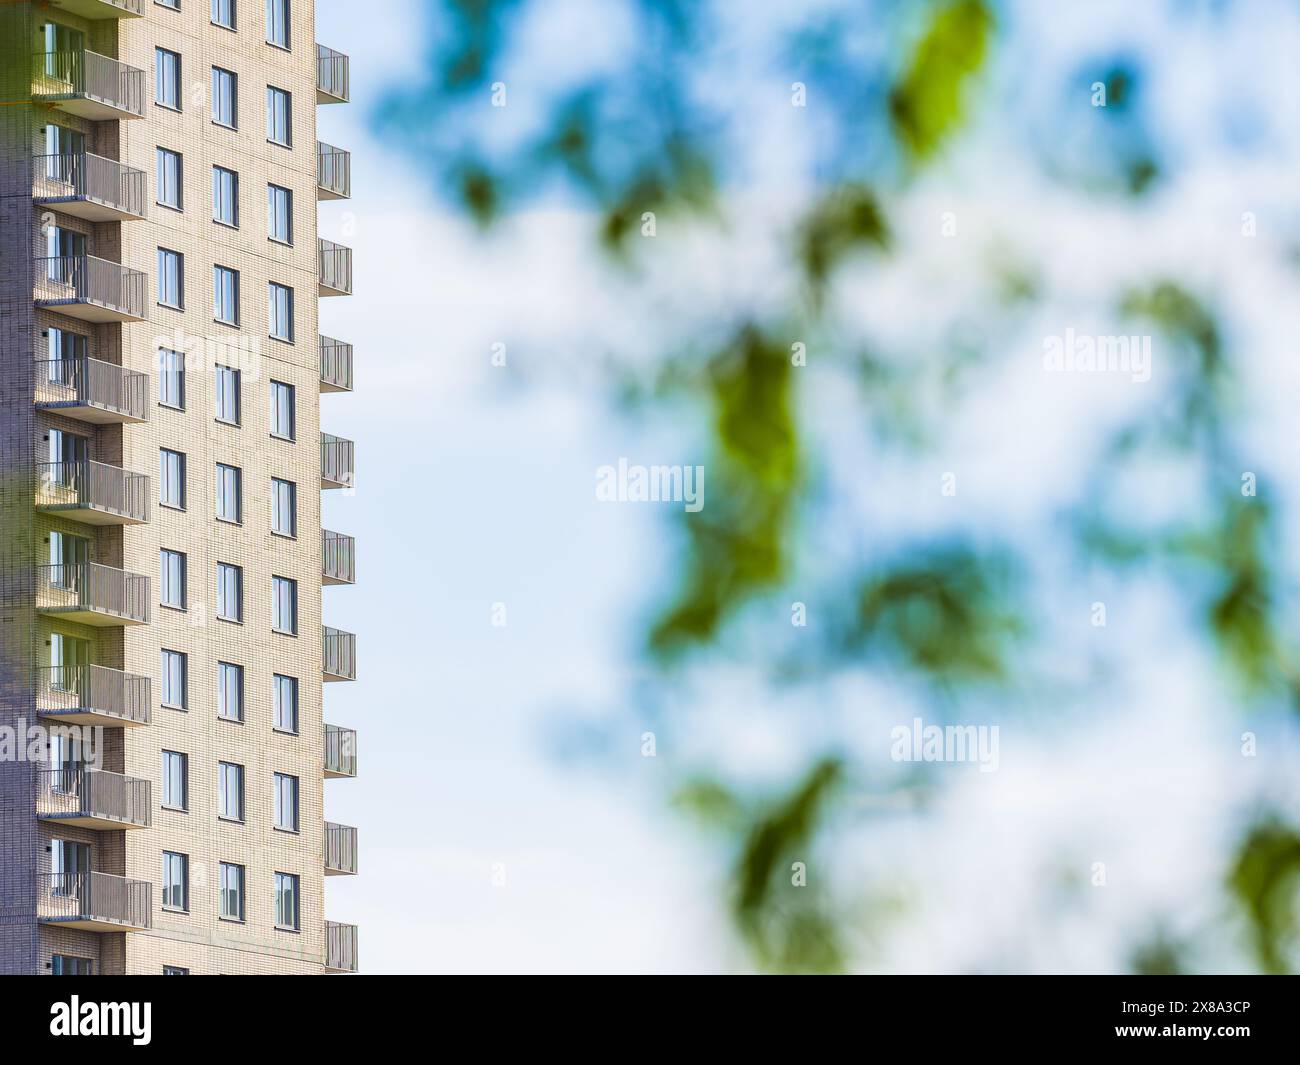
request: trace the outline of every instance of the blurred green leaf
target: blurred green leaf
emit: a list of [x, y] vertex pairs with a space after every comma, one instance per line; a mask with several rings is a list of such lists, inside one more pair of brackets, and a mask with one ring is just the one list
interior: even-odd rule
[[978, 71], [984, 60], [993, 28], [993, 16], [987, 5], [979, 0], [957, 0], [937, 6], [928, 27], [915, 48], [901, 77], [892, 90], [889, 98], [890, 112], [896, 135], [914, 158], [920, 162], [929, 159], [962, 121], [965, 87], [971, 76]]
[[1277, 818], [1269, 818], [1256, 825], [1243, 842], [1229, 877], [1229, 887], [1250, 920], [1254, 951], [1262, 968], [1271, 973], [1289, 972], [1289, 959], [1295, 946], [1297, 909], [1300, 902], [1300, 833]]
[[800, 228], [798, 239], [799, 257], [806, 276], [818, 300], [834, 270], [850, 254], [867, 249], [886, 250], [890, 244], [890, 237], [883, 213], [873, 191], [865, 185], [839, 186], [814, 205]]

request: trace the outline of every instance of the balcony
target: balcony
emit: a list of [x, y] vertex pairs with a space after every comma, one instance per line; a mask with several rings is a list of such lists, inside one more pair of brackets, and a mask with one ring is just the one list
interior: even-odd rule
[[358, 973], [357, 926], [329, 921], [325, 921], [326, 939], [326, 950], [325, 967], [327, 971], [339, 973]]
[[355, 583], [355, 537], [322, 529], [322, 586], [347, 585]]
[[356, 677], [356, 638], [355, 634], [325, 626], [323, 632], [323, 681], [354, 681]]
[[36, 366], [35, 405], [63, 416], [94, 424], [118, 424], [143, 422], [148, 419], [149, 376], [117, 365], [86, 357], [39, 361]]
[[94, 221], [131, 221], [145, 218], [146, 176], [144, 172], [100, 156], [84, 152], [79, 154], [41, 155], [34, 159], [34, 200], [39, 205], [56, 207], [63, 213]]
[[318, 295], [327, 296], [350, 295], [352, 291], [352, 249], [318, 237], [319, 278]]
[[149, 929], [151, 925], [151, 885], [147, 882], [100, 872], [66, 872], [39, 875], [38, 921], [91, 931], [114, 932]]
[[324, 872], [326, 876], [337, 875], [355, 875], [358, 869], [357, 858], [357, 828], [330, 822], [325, 822]]
[[119, 18], [135, 18], [142, 17], [144, 0], [58, 0], [57, 6], [59, 10], [91, 20]]
[[111, 830], [149, 828], [151, 821], [151, 790], [149, 781], [85, 767], [45, 769], [38, 773], [37, 817], [46, 821], [82, 828]]
[[325, 723], [324, 730], [324, 775], [325, 779], [344, 778], [354, 778], [357, 773], [356, 731]]
[[350, 152], [317, 140], [317, 195], [318, 201], [350, 198]]
[[33, 98], [61, 110], [89, 120], [133, 119], [143, 117], [144, 87], [144, 71], [88, 50], [36, 53], [34, 65]]
[[80, 725], [135, 727], [147, 725], [150, 720], [151, 698], [151, 682], [149, 677], [131, 674], [100, 665], [79, 664], [47, 667], [37, 669], [36, 708], [38, 715]]
[[41, 464], [37, 468], [36, 509], [90, 525], [129, 525], [147, 522], [149, 517], [150, 479], [147, 475], [130, 472], [114, 466], [88, 460], [78, 462]]
[[345, 102], [349, 101], [350, 77], [349, 60], [348, 56], [317, 43], [317, 104], [324, 104]]
[[322, 336], [318, 339], [320, 343], [320, 393], [326, 393], [352, 391], [353, 386], [353, 344]]
[[321, 432], [321, 488], [351, 488], [354, 478], [354, 442], [343, 438]]
[[36, 258], [34, 284], [36, 306], [52, 308], [65, 315], [91, 322], [144, 321], [147, 286], [146, 277], [143, 273], [112, 262], [87, 255]]
[[104, 626], [147, 624], [149, 620], [150, 594], [149, 577], [93, 563], [78, 563], [36, 567], [36, 609], [40, 612], [89, 625]]

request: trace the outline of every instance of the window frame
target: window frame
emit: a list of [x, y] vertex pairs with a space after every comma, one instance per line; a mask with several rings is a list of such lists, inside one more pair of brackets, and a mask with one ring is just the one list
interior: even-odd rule
[[[271, 518], [271, 535], [293, 540], [297, 540], [297, 483], [287, 479], [273, 476], [271, 490], [272, 513]], [[288, 488], [288, 514], [290, 531], [286, 532], [277, 529], [277, 520], [280, 508], [280, 490], [282, 486]]]
[[[237, 269], [214, 263], [213, 268], [213, 319], [216, 323], [238, 328], [240, 324], [240, 273]], [[227, 275], [230, 279], [231, 310], [234, 318], [220, 318], [220, 307], [218, 301], [218, 293], [224, 295], [226, 288], [223, 280]]]
[[[246, 811], [245, 804], [245, 768], [242, 764], [218, 760], [218, 801], [217, 805], [218, 819], [231, 823], [244, 823]], [[237, 802], [238, 816], [231, 815], [224, 812], [225, 806], [230, 805], [224, 800], [228, 797], [227, 770], [235, 770], [233, 775], [237, 788], [235, 797]]]
[[[215, 613], [216, 619], [235, 624], [243, 624], [244, 617], [243, 610], [244, 572], [243, 567], [236, 564], [218, 560], [216, 564], [216, 598], [217, 604]], [[237, 616], [222, 613], [224, 578], [227, 572], [233, 574], [234, 580], [235, 605], [237, 610]]]
[[[267, 119], [266, 138], [268, 143], [291, 150], [293, 146], [292, 91], [268, 84], [266, 100]], [[283, 100], [283, 113], [284, 139], [280, 139], [274, 135], [275, 131], [274, 119], [279, 117], [281, 112], [278, 105]]]
[[[187, 510], [186, 469], [186, 457], [185, 453], [164, 447], [160, 447], [159, 505], [174, 510], [183, 511]], [[179, 503], [173, 503], [162, 497], [165, 486], [172, 483], [173, 479], [168, 473], [163, 463], [168, 456], [177, 458], [177, 470], [175, 481], [179, 486]]]
[[[301, 880], [298, 875], [276, 870], [273, 877], [274, 893], [274, 912], [273, 917], [275, 928], [281, 931], [299, 932], [301, 928]], [[287, 923], [283, 918], [282, 898], [286, 898], [285, 887], [292, 886], [292, 900], [293, 906], [292, 923]]]
[[[182, 312], [185, 308], [185, 282], [184, 253], [158, 245], [156, 260], [156, 302], [158, 306]], [[163, 299], [164, 291], [163, 279], [168, 275], [163, 263], [175, 262], [176, 292], [176, 303]]]
[[[164, 708], [188, 712], [188, 656], [186, 652], [164, 647], [160, 649], [160, 683], [159, 687], [160, 705]], [[166, 698], [170, 691], [170, 681], [172, 673], [170, 666], [172, 662], [177, 663], [180, 691], [180, 702], [170, 701]]]
[[[268, 207], [267, 224], [268, 240], [287, 247], [292, 247], [294, 243], [293, 236], [293, 190], [269, 181], [267, 185], [268, 193]], [[277, 216], [277, 193], [283, 193], [284, 209], [284, 219], [287, 236], [283, 237], [275, 235], [273, 221]]]
[[[184, 185], [183, 181], [184, 153], [156, 144], [155, 187], [155, 204], [183, 213], [184, 207]], [[165, 183], [163, 179], [165, 169], [164, 160], [175, 159], [175, 202], [163, 199], [162, 195]]]
[[[212, 188], [213, 208], [213, 223], [236, 230], [240, 227], [239, 216], [239, 172], [216, 163], [212, 167], [213, 184]], [[218, 214], [219, 201], [224, 199], [222, 185], [222, 178], [229, 178], [229, 195], [230, 221]]]
[[[298, 633], [299, 612], [298, 607], [298, 583], [296, 579], [272, 574], [272, 631], [277, 634], [297, 637]], [[276, 624], [280, 609], [280, 596], [279, 592], [282, 585], [289, 589], [288, 607], [291, 617], [292, 628], [283, 628]]]
[[[160, 547], [159, 605], [163, 608], [185, 612], [188, 608], [187, 553], [175, 549]], [[166, 563], [176, 561], [178, 571], [177, 578], [179, 586], [179, 602], [172, 602], [163, 597], [171, 582], [166, 578], [170, 567]]]
[[[240, 724], [244, 724], [245, 698], [245, 671], [243, 665], [222, 660], [217, 662], [217, 715], [219, 720]], [[233, 690], [236, 701], [236, 714], [232, 715], [223, 709], [228, 707], [226, 674], [227, 670], [234, 672]]]
[[[299, 735], [299, 681], [297, 677], [283, 674], [273, 673], [273, 709], [272, 726], [273, 730], [288, 735]], [[289, 682], [285, 687], [292, 695], [292, 729], [284, 727], [280, 724], [284, 703], [281, 697], [281, 689], [280, 680]]]
[[[188, 813], [188, 753], [166, 749], [161, 749], [160, 781], [160, 808], [174, 812]], [[168, 801], [172, 774], [169, 770], [169, 758], [179, 760], [179, 786], [181, 794], [180, 805]]]
[[[155, 88], [154, 105], [179, 113], [182, 109], [181, 103], [182, 95], [180, 89], [183, 80], [182, 67], [182, 57], [180, 53], [156, 45], [154, 71]], [[166, 83], [161, 75], [164, 71], [160, 63], [164, 56], [172, 60], [171, 68], [173, 76], [171, 80], [171, 96], [174, 102], [160, 98], [162, 86]]]
[[[157, 349], [158, 355], [158, 405], [171, 410], [185, 411], [185, 353], [161, 346]], [[164, 397], [167, 391], [163, 386], [163, 382], [168, 380], [170, 374], [176, 380], [179, 404], [169, 403]], [[166, 364], [171, 360], [167, 357], [176, 357], [177, 367], [170, 367]]]
[[[293, 287], [274, 281], [268, 281], [268, 337], [289, 344], [294, 343], [295, 333], [295, 296]], [[288, 328], [287, 335], [275, 332], [274, 327], [280, 317], [278, 309], [280, 305], [279, 296], [283, 296], [285, 311], [284, 317]]]
[[[242, 488], [242, 468], [218, 460], [215, 464], [215, 483], [214, 487], [215, 519], [224, 523], [238, 525], [243, 525]], [[222, 515], [223, 504], [227, 497], [226, 484], [227, 474], [233, 474], [233, 494], [234, 516]]]
[[[163, 850], [162, 899], [162, 910], [172, 913], [190, 913], [188, 853]], [[182, 897], [180, 906], [168, 901], [169, 891], [174, 891], [178, 887]], [[175, 865], [179, 870], [179, 884], [174, 886], [170, 880]]]
[[[238, 73], [213, 64], [211, 68], [210, 87], [210, 116], [211, 124], [234, 131], [238, 131]], [[218, 86], [229, 85], [230, 123], [218, 118], [218, 101], [219, 97]]]
[[[218, 919], [239, 923], [246, 923], [246, 867], [239, 863], [219, 861], [218, 892]], [[227, 893], [232, 889], [227, 886], [227, 871], [232, 871], [237, 874], [235, 891], [238, 903], [238, 916], [226, 913]]]

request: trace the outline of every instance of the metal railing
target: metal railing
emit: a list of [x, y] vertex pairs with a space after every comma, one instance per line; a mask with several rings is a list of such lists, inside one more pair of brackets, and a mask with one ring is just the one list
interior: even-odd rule
[[38, 199], [66, 199], [72, 197], [92, 200], [141, 218], [145, 214], [146, 176], [144, 172], [100, 156], [84, 152], [75, 154], [41, 155], [34, 159], [34, 196]]
[[138, 116], [143, 116], [144, 84], [144, 71], [88, 50], [37, 52], [36, 57], [37, 95], [64, 96], [73, 95], [87, 97]]
[[324, 724], [324, 767], [326, 772], [344, 776], [356, 776], [357, 768], [356, 731], [331, 724]]
[[38, 901], [38, 913], [41, 918], [57, 920], [92, 920], [138, 928], [149, 928], [151, 923], [151, 885], [147, 882], [100, 872], [63, 872], [40, 876], [40, 897]]
[[82, 507], [115, 514], [134, 522], [146, 522], [149, 516], [150, 479], [147, 475], [130, 472], [117, 467], [90, 460], [49, 463], [38, 466], [36, 505], [40, 507]]
[[78, 766], [43, 770], [38, 773], [37, 816], [56, 818], [93, 818], [141, 827], [150, 827], [152, 813], [150, 781], [115, 773]]
[[40, 668], [37, 672], [36, 707], [41, 712], [87, 711], [142, 724], [149, 724], [151, 703], [151, 681], [149, 677], [131, 674], [104, 666], [88, 664], [75, 664]]
[[37, 609], [62, 611], [79, 610], [106, 614], [141, 623], [149, 622], [150, 582], [148, 577], [93, 563], [37, 566]]
[[102, 0], [109, 5], [132, 13], [138, 16], [142, 15], [143, 11], [143, 0]]
[[348, 972], [358, 972], [358, 926], [326, 920], [325, 924], [326, 938], [326, 968]]
[[352, 290], [352, 249], [318, 237], [319, 267], [319, 285], [339, 292], [350, 294]]
[[146, 275], [119, 264], [87, 255], [37, 258], [35, 264], [35, 299], [39, 302], [80, 302], [101, 305], [135, 318], [143, 318], [146, 294]]
[[328, 579], [342, 583], [355, 583], [355, 537], [326, 530], [322, 530], [322, 544], [323, 576]]
[[354, 477], [354, 445], [353, 441], [322, 432], [321, 437], [321, 461], [322, 479], [336, 484], [351, 485]]
[[351, 390], [353, 386], [353, 344], [322, 336], [318, 339], [320, 343], [320, 377], [322, 384], [338, 389]]
[[349, 56], [317, 43], [317, 85], [318, 91], [342, 101], [349, 100], [350, 83]]
[[323, 672], [330, 676], [356, 680], [356, 638], [355, 634], [325, 626], [323, 630]]
[[350, 152], [317, 140], [317, 183], [319, 188], [331, 193], [340, 198], [350, 198]]
[[70, 358], [38, 361], [35, 403], [94, 407], [116, 413], [133, 420], [146, 420], [148, 416], [148, 375], [85, 356]]
[[333, 872], [355, 874], [358, 870], [357, 847], [357, 831], [355, 827], [325, 821], [324, 856], [324, 868]]

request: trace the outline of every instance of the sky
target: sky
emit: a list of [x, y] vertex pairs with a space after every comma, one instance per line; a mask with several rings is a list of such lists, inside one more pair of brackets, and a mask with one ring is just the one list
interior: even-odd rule
[[[720, 247], [679, 242], [634, 282], [611, 279], [590, 254], [591, 219], [572, 207], [536, 205], [483, 239], [431, 192], [416, 163], [375, 140], [371, 115], [381, 93], [419, 65], [423, 46], [421, 4], [385, 0], [386, 19], [361, 19], [341, 0], [319, 0], [317, 39], [352, 56], [352, 104], [319, 108], [319, 138], [353, 152], [352, 200], [320, 204], [321, 235], [355, 248], [354, 296], [321, 302], [321, 331], [356, 345], [356, 391], [322, 398], [322, 427], [357, 441], [357, 497], [325, 492], [325, 525], [358, 537], [358, 585], [325, 590], [326, 621], [358, 634], [359, 681], [326, 686], [326, 720], [359, 730], [359, 779], [326, 783], [326, 817], [360, 827], [360, 875], [327, 881], [327, 916], [358, 924], [365, 972], [715, 971], [743, 965], [725, 934], [716, 854], [663, 809], [657, 763], [638, 754], [644, 724], [627, 715], [611, 728], [612, 769], [557, 756], [557, 720], [622, 700], [637, 623], [677, 582], [662, 512], [598, 504], [593, 471], [624, 456], [692, 463], [700, 442], [680, 426], [631, 423], [589, 396], [582, 362], [653, 327], [683, 337], [713, 326], [712, 307], [762, 304], [789, 274], [759, 226], [738, 225]], [[1284, 75], [1300, 35], [1295, 17], [1211, 20], [1216, 5], [1090, 4], [1088, 16], [1051, 5], [1018, 4], [1013, 43], [1027, 81], [1122, 45], [1148, 56], [1156, 110], [1180, 176], [1153, 206], [1140, 212], [1064, 197], [1008, 156], [1003, 130], [1048, 120], [1029, 98], [1015, 115], [996, 115], [953, 164], [913, 191], [899, 220], [900, 260], [849, 313], [884, 341], [913, 342], [979, 302], [975, 260], [1000, 233], [1014, 232], [1053, 293], [951, 418], [924, 491], [909, 468], [875, 465], [844, 498], [883, 541], [917, 525], [940, 531], [953, 520], [930, 485], [951, 462], [962, 464], [963, 522], [1010, 530], [1050, 560], [1064, 552], [1042, 515], [1077, 494], [1106, 429], [1165, 396], [1160, 350], [1147, 391], [1115, 378], [1041, 378], [1041, 338], [1067, 324], [1102, 333], [1118, 285], [1164, 270], [1215, 291], [1233, 328], [1254, 413], [1246, 437], [1280, 484], [1298, 484], [1300, 451], [1289, 445], [1300, 307], [1275, 263], [1296, 233], [1288, 209], [1300, 99]], [[1273, 722], [1245, 722], [1277, 740], [1259, 767], [1244, 770], [1235, 746], [1243, 722], [1223, 712], [1233, 697], [1196, 646], [1169, 590], [1087, 574], [1060, 587], [1062, 613], [1105, 597], [1114, 620], [1102, 635], [1083, 625], [1057, 656], [1085, 680], [1092, 657], [1104, 655], [1114, 675], [1050, 729], [1037, 718], [1007, 737], [999, 773], [957, 777], [922, 836], [904, 816], [848, 849], [849, 877], [897, 897], [912, 919], [881, 948], [883, 965], [914, 970], [1006, 967], [1111, 971], [1132, 947], [1135, 927], [1170, 912], [1188, 928], [1219, 920], [1213, 893], [1235, 812], [1271, 773], [1277, 800], [1293, 807], [1300, 797], [1277, 771], [1295, 756], [1295, 737]], [[770, 694], [722, 673], [701, 682], [717, 712], [677, 742], [759, 771], [779, 771], [851, 708], [857, 737], [869, 748], [910, 713], [887, 684], [847, 679], [819, 722], [792, 736]], [[781, 218], [797, 196], [799, 131], [786, 111], [767, 123], [754, 114], [750, 182], [732, 192], [737, 217]], [[528, 30], [545, 54], [608, 64], [619, 25], [591, 34], [596, 6], [574, 2]], [[1025, 886], [1062, 866], [1085, 871], [1105, 861], [1117, 890], [1057, 897], [1048, 910]], [[1180, 485], [1158, 471], [1130, 489], [1136, 510], [1177, 513]], [[942, 210], [955, 210], [966, 235], [957, 252], [924, 234]], [[819, 409], [842, 442], [860, 431], [834, 394]], [[1256, 211], [1264, 224], [1256, 244], [1237, 240], [1241, 211]], [[758, 107], [733, 81], [718, 89], [739, 107]], [[564, 76], [558, 61], [530, 71], [539, 85]], [[668, 296], [686, 284], [697, 298], [683, 311]], [[495, 344], [505, 344], [507, 367], [491, 365]]]

